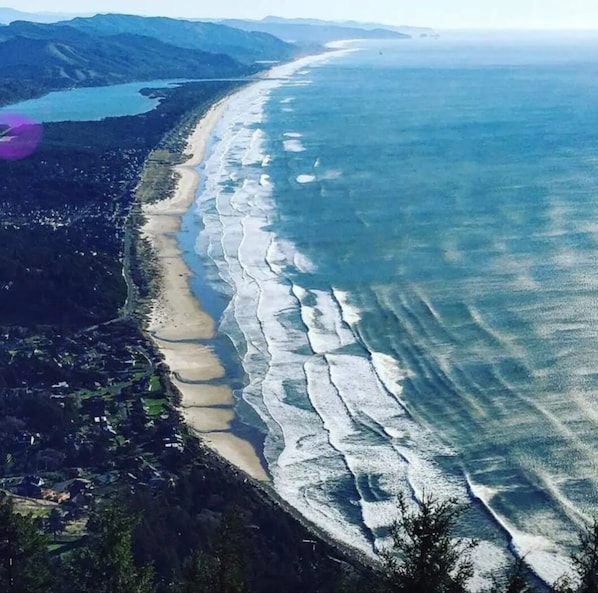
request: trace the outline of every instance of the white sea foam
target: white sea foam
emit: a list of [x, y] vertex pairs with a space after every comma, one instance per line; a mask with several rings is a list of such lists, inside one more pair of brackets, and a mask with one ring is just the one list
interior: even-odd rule
[[562, 555], [562, 551], [557, 549], [554, 542], [545, 537], [535, 536], [517, 531], [511, 527], [512, 546], [515, 552], [527, 562], [532, 567], [534, 572], [546, 583], [552, 584], [564, 575], [572, 576], [574, 572], [572, 564], [566, 557]]
[[295, 251], [293, 257], [293, 264], [296, 269], [302, 273], [306, 274], [309, 273], [313, 273], [316, 269], [315, 265], [309, 258], [299, 251]]
[[297, 139], [288, 139], [283, 141], [284, 150], [288, 152], [304, 152], [305, 148], [301, 142]]
[[334, 169], [332, 169], [325, 172], [325, 173], [321, 175], [321, 179], [326, 180], [332, 180], [339, 179], [343, 176], [343, 172], [340, 170]]
[[312, 183], [317, 180], [316, 179], [316, 175], [302, 174], [303, 175], [298, 175], [296, 178], [297, 183], [301, 184], [305, 184]]
[[263, 131], [258, 128], [253, 133], [249, 144], [246, 151], [243, 155], [241, 162], [245, 166], [252, 164], [261, 163], [264, 157], [262, 151], [262, 147], [265, 136]]
[[[381, 444], [374, 446], [366, 439], [362, 437], [343, 398], [345, 394], [339, 390], [338, 385], [330, 381], [330, 366], [325, 358], [314, 357], [306, 363], [305, 369], [308, 381], [308, 391], [311, 401], [323, 422], [333, 448], [341, 453], [351, 475], [356, 476], [383, 476], [393, 466], [400, 476], [402, 460], [391, 447]], [[389, 524], [396, 515], [396, 509], [390, 500], [366, 503], [360, 495], [358, 500], [363, 520], [370, 530]], [[352, 539], [348, 542], [368, 553], [372, 553], [371, 543], [363, 537]], [[388, 482], [387, 487], [400, 488], [400, 480]], [[338, 533], [338, 526], [335, 525], [333, 533]]]
[[308, 291], [294, 283], [293, 292], [300, 304], [301, 316], [308, 330], [308, 338], [313, 351], [317, 354], [324, 354], [332, 352], [349, 344], [355, 344], [355, 338], [350, 330], [343, 326], [339, 310], [329, 294], [318, 290]]
[[[387, 542], [380, 533], [397, 516], [393, 498], [401, 491], [409, 497], [430, 488], [439, 495], [466, 497], [465, 488], [443, 474], [435, 461], [436, 456], [449, 457], [455, 454], [411, 420], [399, 402], [400, 384], [405, 375], [399, 364], [383, 354], [362, 352], [354, 331], [361, 320], [361, 311], [351, 303], [350, 294], [338, 289], [316, 289], [285, 279], [289, 270], [310, 274], [316, 266], [292, 244], [279, 238], [270, 229], [275, 214], [272, 200], [273, 184], [265, 169], [271, 160], [266, 153], [267, 140], [259, 124], [264, 121], [263, 107], [273, 88], [286, 82], [268, 79], [234, 95], [215, 131], [216, 138], [203, 165], [203, 185], [197, 208], [204, 226], [197, 243], [198, 252], [209, 257], [222, 282], [214, 286], [230, 299], [220, 321], [220, 330], [228, 335], [235, 345], [247, 377], [246, 385], [237, 395], [253, 408], [268, 429], [263, 450], [276, 489], [286, 500], [335, 537], [370, 554]], [[301, 147], [298, 136], [286, 136], [285, 149]], [[345, 496], [351, 496], [356, 516], [347, 516]], [[279, 77], [291, 76], [293, 67], [287, 64], [279, 69]]]
[[304, 136], [300, 133], [294, 132], [287, 132], [282, 135], [287, 138], [300, 138]]
[[361, 320], [361, 313], [357, 307], [353, 306], [350, 302], [350, 296], [347, 292], [333, 287], [333, 294], [341, 306], [343, 318], [346, 323], [351, 326], [357, 325]]
[[495, 544], [485, 541], [479, 541], [471, 555], [474, 565], [481, 568], [474, 574], [473, 579], [468, 583], [468, 588], [474, 593], [485, 591], [489, 591], [494, 584], [493, 578], [503, 570], [508, 567], [508, 560], [503, 550]]
[[551, 584], [565, 574], [572, 574], [572, 566], [570, 562], [556, 546], [554, 542], [545, 537], [526, 533], [515, 527], [504, 517], [497, 513], [491, 503], [492, 498], [497, 495], [498, 490], [472, 482], [471, 477], [467, 476], [468, 487], [473, 496], [479, 500], [502, 528], [508, 536], [513, 550], [531, 566], [536, 574], [544, 581]]
[[383, 353], [373, 352], [371, 355], [373, 365], [378, 376], [388, 391], [397, 397], [400, 397], [402, 393], [402, 381], [408, 376], [408, 372], [402, 369], [398, 362], [391, 356]]

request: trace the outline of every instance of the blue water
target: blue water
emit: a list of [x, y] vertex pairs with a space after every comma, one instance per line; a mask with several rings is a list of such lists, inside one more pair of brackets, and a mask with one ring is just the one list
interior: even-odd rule
[[156, 81], [138, 82], [108, 86], [79, 88], [52, 92], [40, 98], [24, 101], [0, 108], [0, 113], [10, 113], [17, 112], [43, 123], [63, 121], [95, 121], [110, 117], [116, 117], [141, 114], [153, 110], [158, 104], [160, 99], [144, 96], [139, 92], [144, 88], [164, 88], [178, 84], [180, 80]]
[[260, 83], [234, 97], [218, 127], [204, 166], [205, 181], [197, 205], [197, 263], [223, 303], [220, 331], [230, 337], [246, 374], [244, 387], [236, 390], [240, 418], [260, 418], [256, 425], [265, 435], [264, 453], [275, 488], [309, 518], [349, 544], [371, 553], [388, 543], [386, 528], [396, 515], [393, 499], [399, 491], [418, 498], [425, 490], [440, 497], [455, 496], [469, 506], [460, 533], [482, 539], [475, 558], [480, 569], [497, 567], [512, 552], [523, 555], [543, 579], [551, 582], [567, 568], [567, 557], [582, 522], [598, 512], [598, 257], [598, 43], [591, 38], [537, 36], [455, 39], [356, 44], [350, 51], [289, 66], [276, 81]]

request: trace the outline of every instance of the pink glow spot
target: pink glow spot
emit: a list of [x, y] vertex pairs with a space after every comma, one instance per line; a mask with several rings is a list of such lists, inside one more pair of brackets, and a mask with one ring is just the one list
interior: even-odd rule
[[41, 140], [42, 136], [42, 125], [27, 117], [16, 113], [0, 113], [0, 159], [9, 160], [17, 160], [25, 158], [29, 156], [35, 151]]

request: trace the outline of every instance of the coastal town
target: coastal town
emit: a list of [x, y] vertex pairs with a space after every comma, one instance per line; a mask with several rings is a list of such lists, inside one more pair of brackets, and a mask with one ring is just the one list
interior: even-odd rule
[[[85, 535], [83, 519], [116, 489], [141, 485], [159, 489], [173, 484], [175, 477], [169, 469], [191, 435], [181, 425], [180, 395], [170, 380], [170, 371], [141, 325], [152, 280], [152, 262], [142, 254], [145, 247], [135, 225], [137, 208], [132, 210], [137, 190], [147, 200], [147, 179], [156, 174], [151, 150], [166, 130], [160, 145], [161, 154], [174, 155], [185, 143], [185, 122], [176, 129], [167, 130], [163, 114], [156, 113], [158, 129], [147, 129], [142, 144], [134, 148], [127, 147], [128, 137], [137, 145], [135, 122], [146, 128], [148, 117], [128, 118], [129, 136], [123, 135], [120, 121], [54, 124], [46, 127], [46, 145], [33, 162], [5, 163], [2, 224], [5, 253], [13, 253], [0, 295], [6, 305], [1, 308], [0, 387], [0, 488], [17, 496], [17, 507], [38, 500], [40, 517], [60, 517], [65, 529], [53, 539], [56, 551]], [[189, 119], [204, 99], [187, 89], [162, 107], [175, 118], [187, 109]], [[164, 179], [150, 185], [153, 198], [172, 188], [171, 162], [166, 162], [158, 174]], [[61, 138], [76, 133], [75, 147], [90, 142], [80, 151], [52, 145], [52, 133]], [[51, 285], [63, 296], [58, 302], [53, 294], [49, 306], [40, 306]], [[89, 309], [81, 306], [90, 285], [98, 286], [89, 293]], [[37, 239], [34, 248], [21, 238], [34, 235]], [[20, 300], [21, 320], [11, 313]], [[59, 284], [51, 276], [70, 275]], [[41, 268], [37, 277], [30, 272], [34, 264]], [[52, 251], [56, 251], [57, 265], [51, 266]], [[214, 93], [222, 92], [222, 84], [214, 84]], [[50, 276], [46, 289], [42, 288], [45, 274]], [[69, 307], [69, 298], [78, 302], [76, 308]], [[75, 269], [82, 275], [70, 276]], [[64, 311], [56, 316], [53, 308]]]
[[[167, 380], [163, 362], [129, 321], [99, 327], [73, 336], [51, 335], [23, 336], [21, 331], [13, 329], [3, 334], [2, 419], [0, 429], [1, 487], [22, 497], [48, 501], [61, 510], [67, 527], [70, 521], [78, 522], [82, 514], [95, 507], [94, 487], [101, 491], [115, 482], [143, 483], [158, 486], [173, 478], [168, 472], [158, 468], [168, 467], [170, 457], [183, 451], [183, 438], [177, 430], [180, 420], [176, 411], [177, 397]], [[85, 497], [73, 493], [73, 483], [77, 489], [85, 483]]]
[[[89, 122], [47, 123], [41, 147], [30, 159], [0, 162], [0, 201], [2, 205], [0, 269], [0, 511], [29, 522], [48, 553], [27, 556], [13, 569], [29, 584], [14, 591], [37, 591], [31, 580], [38, 574], [44, 590], [52, 590], [71, 574], [67, 566], [96, 545], [98, 522], [113, 508], [118, 515], [126, 514], [124, 536], [132, 538], [134, 552], [152, 563], [156, 590], [167, 591], [184, 577], [185, 568], [197, 553], [213, 557], [212, 542], [239, 508], [243, 511], [238, 528], [250, 543], [242, 553], [255, 557], [242, 578], [254, 581], [256, 590], [270, 590], [263, 582], [284, 583], [287, 590], [305, 589], [305, 584], [319, 582], [327, 590], [342, 577], [369, 573], [326, 538], [318, 535], [291, 509], [208, 448], [185, 422], [177, 380], [147, 329], [160, 288], [159, 262], [143, 232], [142, 205], [170, 196], [178, 176], [172, 168], [186, 159], [187, 139], [209, 106], [239, 84], [236, 80], [173, 87], [164, 97], [158, 108], [147, 114]], [[287, 570], [298, 556], [316, 568]], [[213, 436], [228, 444], [233, 436], [217, 428]], [[11, 563], [11, 551], [0, 551], [0, 561]], [[227, 418], [229, 413], [216, 407], [213, 412]], [[303, 540], [318, 541], [306, 547]], [[164, 545], [173, 552], [164, 556]]]

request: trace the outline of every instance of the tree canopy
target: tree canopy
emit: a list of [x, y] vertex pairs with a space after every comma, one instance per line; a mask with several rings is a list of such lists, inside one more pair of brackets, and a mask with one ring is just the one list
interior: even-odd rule
[[33, 517], [17, 513], [14, 508], [13, 499], [0, 491], [0, 590], [4, 593], [47, 593], [50, 589], [52, 581], [49, 560], [47, 552], [47, 539], [41, 532]]
[[398, 499], [399, 518], [392, 523], [390, 530], [393, 546], [382, 553], [385, 569], [391, 591], [398, 593], [466, 593], [467, 583], [473, 575], [473, 564], [470, 553], [478, 543], [474, 541], [462, 542], [455, 537], [455, 526], [464, 509], [453, 499], [441, 502], [424, 493], [415, 510], [411, 510], [403, 496]]
[[132, 551], [132, 530], [137, 520], [127, 515], [123, 510], [115, 505], [110, 505], [94, 515], [89, 524], [90, 533], [87, 545], [82, 549], [74, 554], [70, 561], [70, 571], [72, 578], [72, 587], [81, 593], [150, 593], [154, 591], [152, 566], [136, 566]]

